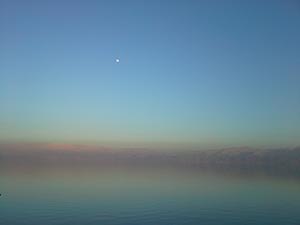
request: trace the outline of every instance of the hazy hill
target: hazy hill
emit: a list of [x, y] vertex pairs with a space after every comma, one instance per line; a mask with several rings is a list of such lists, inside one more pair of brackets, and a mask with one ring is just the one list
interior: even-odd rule
[[0, 145], [0, 166], [13, 166], [55, 165], [64, 165], [113, 166], [132, 166], [157, 167], [194, 168], [192, 169], [203, 168], [225, 170], [264, 171], [268, 171], [274, 173], [289, 173], [300, 174], [300, 147], [291, 149], [264, 149], [240, 148], [231, 148], [212, 150], [190, 151], [164, 151], [141, 149], [121, 149], [115, 150], [99, 147], [89, 147], [78, 145], [74, 145], [67, 147], [62, 145], [51, 149], [47, 146], [41, 145], [27, 146], [29, 145], [18, 146]]

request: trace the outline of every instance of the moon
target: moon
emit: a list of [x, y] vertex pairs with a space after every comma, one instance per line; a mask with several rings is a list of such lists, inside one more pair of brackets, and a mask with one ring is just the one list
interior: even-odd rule
[[118, 59], [117, 57], [115, 60], [116, 63], [119, 63], [120, 61], [119, 57]]

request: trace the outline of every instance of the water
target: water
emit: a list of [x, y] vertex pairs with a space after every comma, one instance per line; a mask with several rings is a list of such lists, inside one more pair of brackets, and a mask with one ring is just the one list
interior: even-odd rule
[[245, 174], [219, 173], [207, 171], [194, 171], [160, 168], [115, 168], [111, 167], [105, 168], [93, 168], [70, 166], [57, 168], [32, 168], [2, 169], [0, 173], [0, 191], [2, 195], [0, 199], [0, 224], [31, 224], [54, 224], [81, 224], [130, 225], [141, 224], [146, 225], [150, 224], [173, 225], [198, 225], [202, 224], [215, 225], [233, 225], [237, 224], [248, 225], [277, 225], [300, 224], [300, 182], [297, 178], [271, 177], [258, 174]]

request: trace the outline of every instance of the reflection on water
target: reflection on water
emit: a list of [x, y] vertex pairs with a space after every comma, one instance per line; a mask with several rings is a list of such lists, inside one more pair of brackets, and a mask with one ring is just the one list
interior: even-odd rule
[[208, 171], [192, 171], [162, 168], [94, 167], [67, 166], [63, 167], [6, 168], [1, 170], [0, 175], [1, 192], [0, 205], [0, 224], [153, 224], [169, 224], [173, 225], [192, 224], [259, 224], [263, 225], [270, 224], [300, 224], [299, 210], [300, 206], [300, 183], [297, 178], [271, 177], [259, 175], [251, 175], [223, 173], [219, 173]]

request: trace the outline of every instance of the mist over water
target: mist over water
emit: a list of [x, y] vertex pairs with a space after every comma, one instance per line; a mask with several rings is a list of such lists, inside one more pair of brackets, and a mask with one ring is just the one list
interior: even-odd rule
[[0, 180], [2, 197], [0, 199], [0, 224], [117, 224], [176, 224], [181, 225], [216, 224], [279, 224], [292, 225], [300, 223], [299, 209], [300, 205], [300, 181], [297, 177], [269, 176], [265, 174], [221, 171], [206, 169], [189, 170], [181, 168], [117, 165], [110, 165], [94, 166], [70, 164], [53, 166], [47, 165], [1, 167]]

